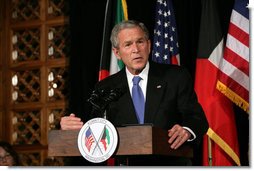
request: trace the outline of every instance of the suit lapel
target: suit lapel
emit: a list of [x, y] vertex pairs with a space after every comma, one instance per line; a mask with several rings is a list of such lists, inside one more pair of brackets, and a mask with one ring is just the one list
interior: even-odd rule
[[135, 111], [134, 106], [132, 100], [131, 94], [130, 93], [128, 84], [125, 70], [124, 68], [123, 71], [122, 69], [120, 74], [119, 72], [119, 79], [116, 80], [120, 80], [119, 82], [119, 86], [124, 88], [125, 93], [123, 94], [118, 103], [121, 107], [120, 112], [122, 117], [126, 119], [124, 120], [128, 123], [132, 123], [137, 124], [138, 122]]
[[150, 65], [148, 81], [147, 86], [146, 98], [145, 111], [145, 123], [152, 123], [154, 120], [154, 118], [159, 108], [159, 106], [167, 85], [165, 81], [161, 78], [161, 73], [156, 73], [156, 71], [158, 71], [153, 69], [153, 65]]

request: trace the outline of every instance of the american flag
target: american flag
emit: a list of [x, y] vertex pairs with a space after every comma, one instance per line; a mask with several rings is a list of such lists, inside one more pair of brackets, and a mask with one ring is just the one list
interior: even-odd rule
[[90, 126], [86, 132], [85, 141], [85, 145], [87, 148], [90, 153], [90, 151], [91, 147], [94, 142], [94, 138], [91, 132]]
[[154, 32], [152, 55], [152, 60], [158, 63], [173, 64], [181, 65], [180, 64], [180, 59], [177, 33], [175, 20], [174, 13], [171, 0], [157, 0], [156, 7], [156, 14]]
[[221, 72], [220, 73], [217, 84], [217, 88], [230, 99], [244, 110], [249, 113], [249, 11], [247, 7], [248, 3], [248, 0], [236, 0], [234, 7], [232, 11], [231, 16], [227, 37], [226, 46], [224, 52], [223, 60], [221, 62], [219, 68]]

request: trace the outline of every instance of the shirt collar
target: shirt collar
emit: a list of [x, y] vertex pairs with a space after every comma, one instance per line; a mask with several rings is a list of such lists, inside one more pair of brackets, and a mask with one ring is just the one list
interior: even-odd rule
[[[139, 76], [143, 79], [141, 80], [147, 80], [148, 76], [149, 67], [150, 67], [149, 63], [148, 61], [145, 67], [140, 74], [137, 75]], [[131, 74], [127, 68], [126, 66], [125, 68], [128, 81], [129, 84], [132, 84], [132, 80], [135, 75]]]

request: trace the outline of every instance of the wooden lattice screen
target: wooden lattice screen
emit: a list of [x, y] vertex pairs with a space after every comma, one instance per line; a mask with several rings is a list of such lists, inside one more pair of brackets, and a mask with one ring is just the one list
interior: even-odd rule
[[[5, 37], [6, 43], [1, 50], [6, 50], [5, 53], [1, 53], [0, 73], [1, 89], [1, 116], [5, 115], [0, 122], [6, 122], [5, 132], [2, 136], [12, 144], [19, 153], [25, 166], [33, 166], [42, 165], [47, 157], [47, 138], [49, 129], [58, 129], [60, 118], [66, 113], [68, 94], [68, 61], [70, 54], [70, 43], [69, 14], [69, 5], [67, 0], [10, 0], [3, 3], [6, 16], [2, 22], [3, 26], [0, 32], [6, 34], [1, 39]], [[0, 45], [4, 45], [2, 39]], [[4, 77], [5, 81], [3, 81], [2, 76]]]

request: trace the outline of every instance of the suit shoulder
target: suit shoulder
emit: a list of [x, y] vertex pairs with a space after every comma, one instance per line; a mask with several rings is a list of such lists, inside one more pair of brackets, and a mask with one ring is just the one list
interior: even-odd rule
[[162, 79], [171, 81], [173, 80], [181, 82], [184, 81], [188, 81], [193, 80], [189, 71], [185, 67], [176, 65], [168, 64], [152, 64], [151, 67], [151, 71], [150, 73], [153, 77], [164, 78]]
[[121, 83], [124, 78], [124, 76], [123, 78], [124, 74], [122, 70], [118, 72], [105, 78], [97, 83], [96, 86], [96, 87], [100, 87], [101, 89], [101, 87], [110, 86], [110, 87], [112, 86], [116, 86], [120, 83]]
[[99, 83], [109, 82], [113, 80], [117, 77], [117, 73], [114, 74], [109, 76], [108, 76], [105, 78], [99, 81]]

